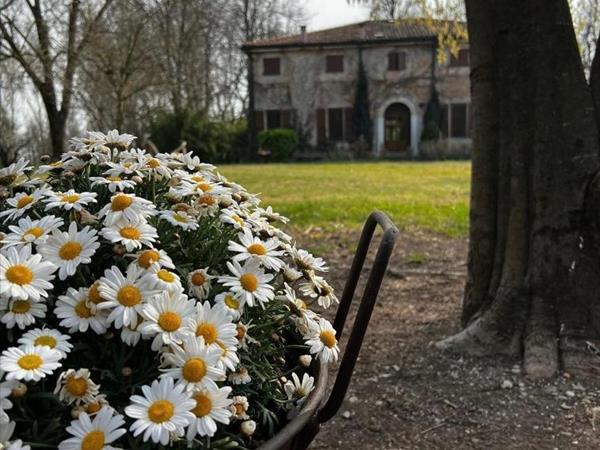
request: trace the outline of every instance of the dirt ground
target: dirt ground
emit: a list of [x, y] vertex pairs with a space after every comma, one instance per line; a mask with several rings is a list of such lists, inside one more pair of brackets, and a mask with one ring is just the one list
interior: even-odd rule
[[[400, 236], [374, 312], [348, 394], [337, 416], [325, 425], [311, 448], [316, 449], [499, 449], [600, 449], [600, 381], [572, 377], [567, 372], [548, 382], [533, 382], [522, 375], [518, 362], [494, 357], [486, 359], [470, 359], [437, 351], [431, 344], [458, 331], [462, 290], [465, 281], [466, 240], [451, 239], [423, 232], [403, 232]], [[358, 234], [340, 231], [331, 235], [312, 230], [304, 233], [300, 239], [302, 244], [327, 258], [332, 268], [330, 276], [340, 295]]]

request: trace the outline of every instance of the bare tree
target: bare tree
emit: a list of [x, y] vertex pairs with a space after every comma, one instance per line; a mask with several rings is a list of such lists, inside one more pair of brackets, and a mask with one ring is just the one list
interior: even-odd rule
[[30, 79], [42, 98], [47, 115], [53, 152], [57, 156], [64, 150], [65, 129], [72, 102], [75, 74], [80, 63], [80, 58], [96, 27], [112, 0], [104, 0], [99, 6], [94, 2], [86, 3], [83, 10], [80, 0], [73, 0], [67, 3], [62, 1], [29, 0], [25, 1], [9, 1], [0, 12], [0, 35], [2, 39], [0, 50], [2, 55], [16, 60]]

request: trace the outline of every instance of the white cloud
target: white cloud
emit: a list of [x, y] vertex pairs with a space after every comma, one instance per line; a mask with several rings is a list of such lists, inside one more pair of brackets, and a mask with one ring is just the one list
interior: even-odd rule
[[369, 18], [370, 7], [363, 4], [361, 5], [351, 4], [346, 0], [305, 0], [305, 6], [311, 18], [307, 24], [307, 32], [363, 21]]

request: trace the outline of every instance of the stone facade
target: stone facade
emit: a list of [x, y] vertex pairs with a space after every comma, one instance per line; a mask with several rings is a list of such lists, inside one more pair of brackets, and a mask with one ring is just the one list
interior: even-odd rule
[[[468, 53], [443, 65], [436, 62], [436, 39], [431, 36], [391, 39], [352, 39], [352, 28], [346, 27], [344, 36], [351, 36], [342, 42], [314, 42], [309, 33], [297, 37], [302, 41], [280, 42], [263, 41], [258, 44], [250, 43], [244, 47], [250, 58], [253, 75], [253, 84], [250, 89], [254, 99], [250, 120], [256, 120], [258, 130], [280, 126], [290, 126], [305, 134], [309, 143], [316, 148], [325, 143], [339, 147], [349, 146], [353, 140], [351, 116], [355, 101], [360, 59], [361, 57], [368, 84], [369, 111], [372, 122], [372, 151], [376, 157], [409, 157], [436, 158], [468, 156], [470, 145], [468, 117], [470, 100], [469, 67], [465, 63]], [[444, 131], [438, 141], [421, 144], [421, 136], [424, 126], [423, 119], [427, 105], [431, 98], [433, 84], [438, 93], [443, 112], [439, 127]], [[343, 56], [343, 70], [328, 73], [327, 58], [331, 55]], [[364, 36], [364, 24], [356, 24], [356, 34]], [[270, 63], [279, 67], [267, 67]]]

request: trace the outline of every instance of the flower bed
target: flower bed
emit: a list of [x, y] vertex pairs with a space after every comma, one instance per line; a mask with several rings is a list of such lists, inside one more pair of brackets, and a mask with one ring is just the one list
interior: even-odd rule
[[254, 447], [268, 439], [294, 415], [314, 386], [310, 363], [314, 357], [326, 362], [338, 358], [337, 340], [331, 324], [309, 308], [313, 302], [325, 307], [338, 300], [320, 273], [327, 271], [324, 261], [295, 246], [293, 239], [274, 225], [288, 220], [258, 203], [259, 199], [189, 153], [152, 155], [131, 146], [135, 137], [113, 131], [106, 134], [96, 132], [71, 140], [71, 148], [59, 161], [34, 167], [22, 160], [0, 171], [0, 340], [3, 346], [0, 358], [0, 448], [55, 448], [69, 450]]

